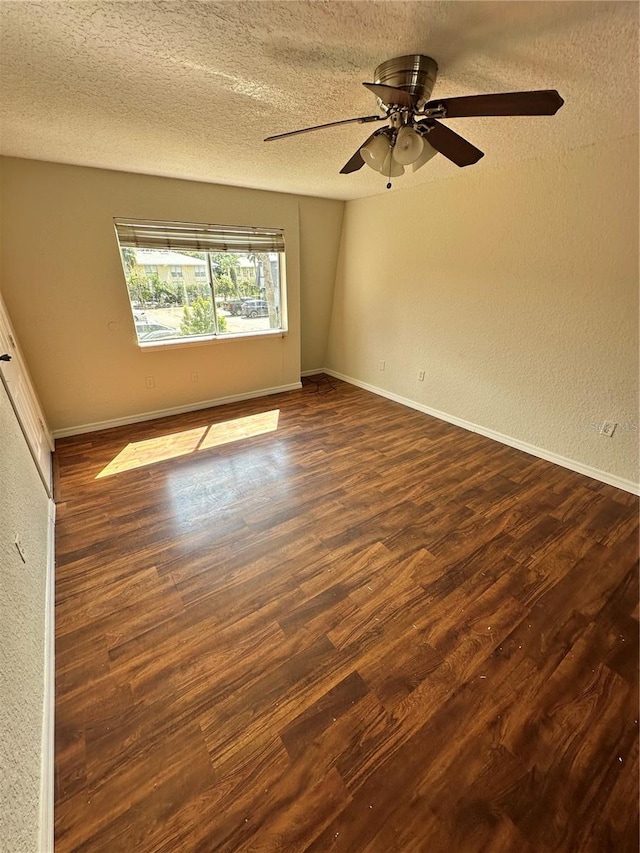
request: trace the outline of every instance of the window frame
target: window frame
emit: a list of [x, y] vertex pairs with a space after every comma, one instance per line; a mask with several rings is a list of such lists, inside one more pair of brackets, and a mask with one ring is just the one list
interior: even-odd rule
[[[286, 253], [283, 228], [262, 228], [251, 226], [207, 225], [196, 223], [176, 223], [160, 220], [135, 220], [127, 218], [113, 218], [116, 240], [122, 263], [125, 287], [134, 325], [137, 347], [143, 350], [162, 349], [268, 337], [286, 337], [288, 333], [288, 319], [286, 269]], [[135, 316], [136, 309], [130, 288], [131, 267], [125, 264], [124, 248], [157, 250], [162, 251], [197, 251], [205, 253], [206, 265], [203, 274], [193, 276], [201, 285], [206, 280], [212, 307], [214, 331], [201, 335], [178, 335], [174, 338], [146, 341], [139, 339]], [[151, 244], [144, 243], [121, 242], [119, 227], [124, 224], [130, 226], [157, 226], [156, 237], [164, 228], [202, 229], [222, 240], [228, 231], [235, 237], [244, 235], [247, 242], [263, 235], [277, 235], [279, 250], [275, 251], [267, 244], [258, 243], [261, 248], [254, 250], [254, 254], [267, 254], [271, 265], [273, 255], [277, 255], [277, 284], [275, 290], [275, 308], [279, 325], [275, 328], [253, 329], [246, 331], [220, 331], [218, 300], [222, 300], [225, 296], [216, 292], [217, 275], [213, 268], [212, 254], [248, 255], [252, 253], [251, 248], [240, 248], [232, 243], [229, 247], [202, 247], [195, 241], [189, 249], [184, 243], [172, 246], [170, 240], [165, 244], [156, 240]], [[181, 265], [168, 264], [171, 281], [186, 281]], [[174, 275], [174, 269], [180, 265], [181, 275]], [[250, 299], [255, 297], [247, 296], [242, 298]], [[265, 299], [261, 294], [256, 298]]]

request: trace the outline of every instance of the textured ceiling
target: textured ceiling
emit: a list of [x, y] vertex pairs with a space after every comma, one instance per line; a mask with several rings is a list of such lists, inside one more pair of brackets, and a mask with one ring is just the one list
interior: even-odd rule
[[[468, 170], [481, 170], [638, 133], [638, 2], [378, 2], [329, 0], [309, 2], [52, 2], [0, 2], [1, 60], [0, 151], [7, 155], [345, 199], [384, 192], [384, 178], [366, 167], [349, 176], [338, 175], [340, 168], [372, 130], [367, 125], [350, 125], [264, 144], [263, 137], [309, 125], [377, 112], [375, 99], [360, 83], [372, 79], [375, 67], [388, 58], [412, 52], [434, 56], [440, 67], [434, 97], [556, 87], [567, 102], [556, 117], [465, 118], [447, 122], [487, 154]], [[403, 187], [456, 176], [458, 168], [439, 155], [416, 173], [395, 179], [394, 186]]]

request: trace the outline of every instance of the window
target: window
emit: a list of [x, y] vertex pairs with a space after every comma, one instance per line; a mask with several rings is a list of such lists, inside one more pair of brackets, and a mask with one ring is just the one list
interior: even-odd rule
[[275, 229], [119, 219], [114, 222], [122, 258], [124, 273], [138, 340], [141, 345], [155, 343], [170, 344], [192, 339], [204, 339], [256, 334], [286, 330], [286, 307], [283, 277], [285, 251], [283, 230]]

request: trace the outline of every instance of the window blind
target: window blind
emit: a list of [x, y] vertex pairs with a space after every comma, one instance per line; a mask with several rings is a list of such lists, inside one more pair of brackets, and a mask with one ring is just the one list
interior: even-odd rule
[[273, 252], [285, 252], [284, 230], [241, 226], [212, 225], [208, 224], [124, 219], [115, 219], [114, 223], [120, 245], [124, 247], [166, 249], [176, 249], [218, 252], [227, 251], [268, 253]]

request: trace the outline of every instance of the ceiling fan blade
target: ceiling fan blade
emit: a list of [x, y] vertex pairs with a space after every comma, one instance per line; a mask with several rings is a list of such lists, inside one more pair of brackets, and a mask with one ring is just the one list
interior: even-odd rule
[[441, 106], [446, 110], [443, 118], [452, 118], [478, 116], [552, 115], [556, 113], [565, 102], [556, 90], [539, 90], [538, 91], [489, 94], [458, 97], [439, 100], [433, 100], [427, 103], [425, 109], [431, 109]]
[[366, 123], [375, 121], [386, 120], [386, 116], [375, 115], [359, 117], [322, 124], [317, 126], [313, 126], [292, 131], [270, 136], [264, 139], [265, 142], [323, 129], [350, 123]]
[[349, 160], [340, 171], [340, 174], [349, 174], [357, 171], [365, 165], [365, 162], [360, 153], [361, 148], [368, 144], [379, 131], [375, 131], [363, 142]]
[[484, 156], [484, 153], [449, 128], [432, 119], [418, 123], [430, 128], [425, 138], [431, 146], [461, 168], [475, 163]]
[[387, 106], [394, 106], [412, 108], [417, 104], [419, 97], [403, 89], [383, 84], [369, 83], [362, 84], [371, 91]]

